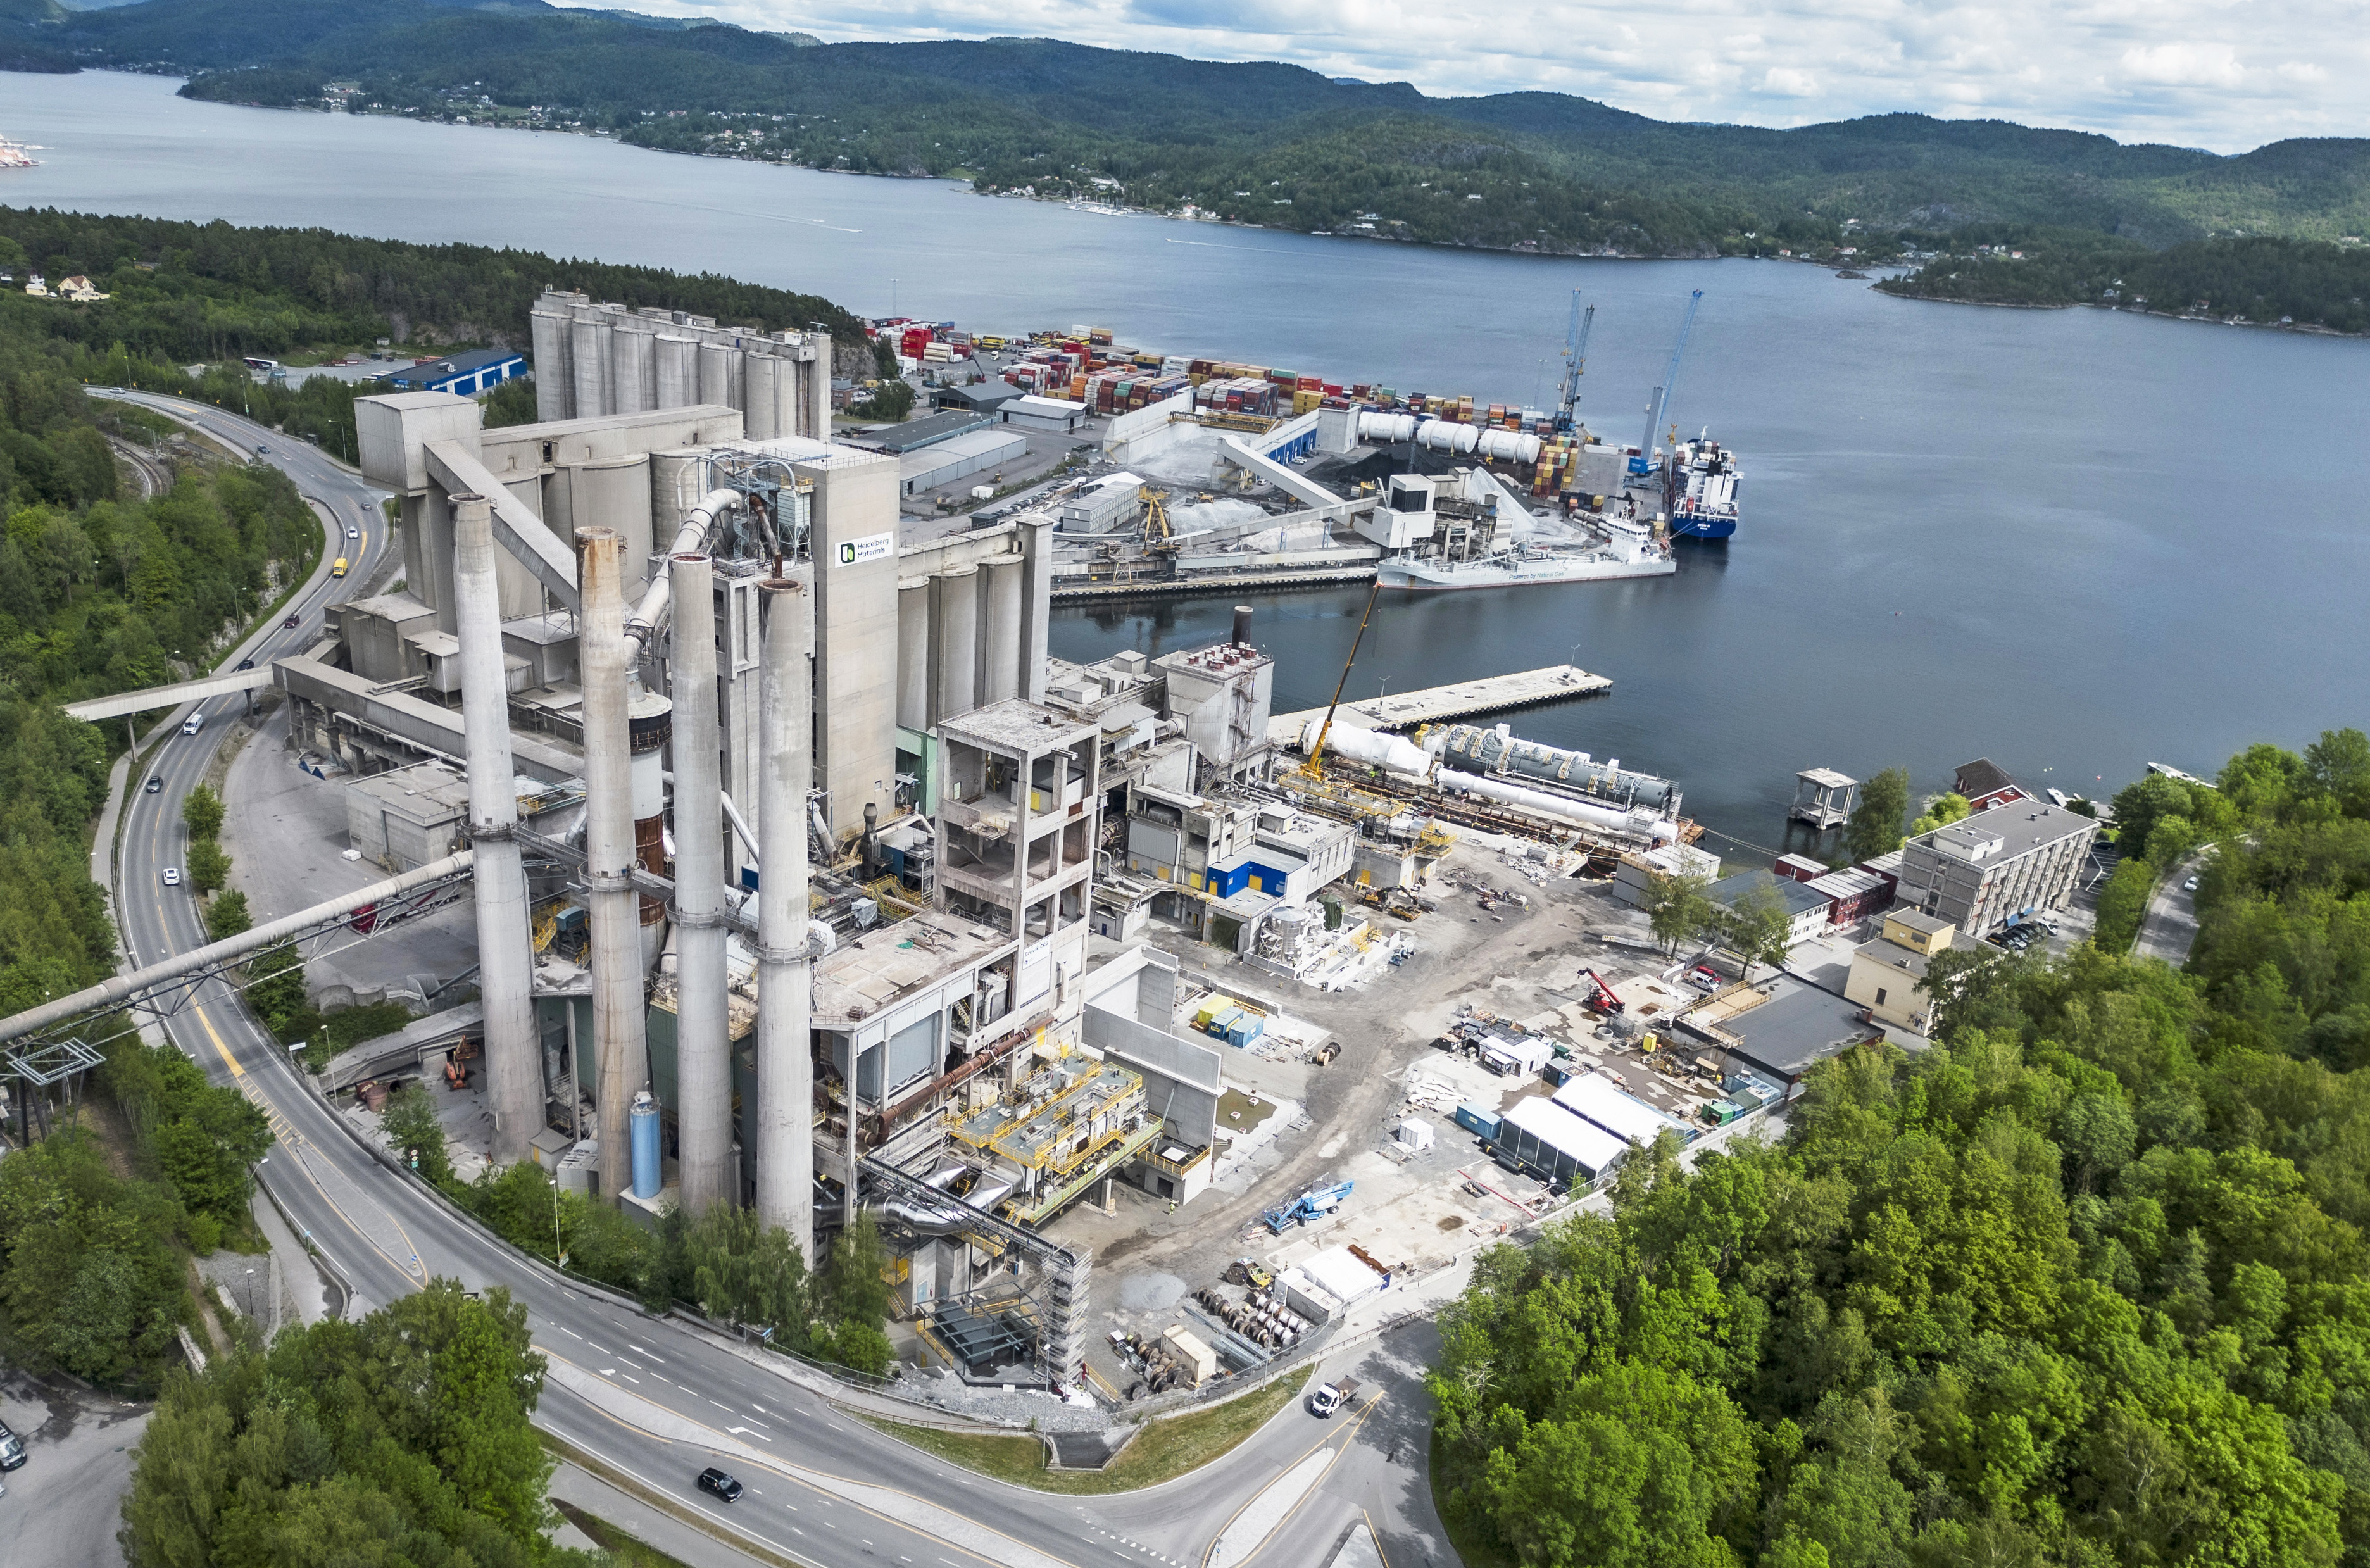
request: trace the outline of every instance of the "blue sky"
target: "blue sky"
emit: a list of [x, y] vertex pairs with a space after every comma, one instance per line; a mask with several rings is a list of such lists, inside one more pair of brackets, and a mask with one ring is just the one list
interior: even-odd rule
[[1024, 35], [1221, 60], [1281, 59], [1337, 75], [1411, 82], [1434, 96], [1539, 88], [1573, 93], [1660, 118], [1789, 125], [1904, 109], [2096, 131], [2119, 138], [2239, 151], [2290, 136], [2370, 134], [2370, 33], [2359, 6], [2330, 0], [1669, 0], [1654, 6], [1501, 0], [1478, 6], [1419, 0], [926, 0], [911, 6], [846, 0], [796, 6], [778, 0], [607, 0], [655, 14], [715, 16], [750, 28], [808, 31], [829, 41]]

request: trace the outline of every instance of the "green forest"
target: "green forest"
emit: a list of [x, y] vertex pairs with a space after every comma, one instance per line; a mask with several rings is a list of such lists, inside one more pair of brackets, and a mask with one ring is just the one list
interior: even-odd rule
[[499, 1286], [479, 1298], [455, 1281], [439, 1280], [356, 1321], [328, 1320], [213, 1359], [202, 1374], [174, 1373], [135, 1452], [121, 1539], [135, 1568], [203, 1564], [376, 1563], [420, 1568], [592, 1568], [598, 1558], [553, 1546], [545, 1485], [554, 1464], [529, 1421], [541, 1394], [546, 1360], [533, 1349], [524, 1309]]
[[1431, 98], [1407, 84], [1349, 82], [1275, 63], [1225, 63], [1028, 39], [817, 45], [806, 36], [564, 9], [528, 0], [174, 0], [68, 14], [44, 0], [18, 0], [0, 36], [67, 69], [76, 63], [187, 73], [189, 96], [222, 101], [357, 110], [612, 135], [640, 145], [868, 173], [972, 179], [982, 190], [1089, 196], [1306, 231], [1565, 253], [1684, 254], [1897, 249], [1901, 232], [1952, 231], [1971, 225], [2059, 225], [2155, 247], [2234, 231], [2335, 240], [2370, 226], [2370, 142], [2333, 138], [2277, 143], [2237, 156], [2008, 124], [1895, 114], [1789, 129], [1663, 122], [1573, 96], [1543, 92]]
[[2212, 789], [2134, 786], [2121, 832], [2168, 858], [2220, 834], [2200, 889], [2201, 935], [2183, 972], [2083, 947], [2054, 962], [1980, 950], [1941, 954], [1928, 981], [1942, 1002], [1933, 1049], [1860, 1048], [1814, 1069], [1779, 1141], [1736, 1143], [1683, 1169], [1672, 1143], [1633, 1159], [1616, 1177], [1610, 1211], [1556, 1222], [1534, 1246], [1495, 1249], [1443, 1321], [1435, 1451], [1440, 1498], [1472, 1562], [1595, 1568], [1757, 1563], [1799, 1568], [1952, 1565], [2350, 1564], [2370, 1562], [2370, 739], [2347, 729], [2299, 755], [2261, 744], [2233, 759]]
[[2052, 231], [2040, 237], [1953, 248], [1900, 279], [1881, 281], [1877, 287], [1909, 297], [2000, 305], [2049, 306], [2088, 304], [2263, 325], [2301, 325], [2352, 334], [2370, 330], [2370, 247], [2261, 236], [2192, 240], [2157, 252], [2109, 237]]

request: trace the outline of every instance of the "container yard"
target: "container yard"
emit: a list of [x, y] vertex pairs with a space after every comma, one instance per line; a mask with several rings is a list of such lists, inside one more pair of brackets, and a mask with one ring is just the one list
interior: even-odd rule
[[[1372, 580], [1400, 593], [1538, 585], [1666, 575], [1676, 571], [1678, 541], [1724, 539], [1735, 531], [1739, 472], [1735, 455], [1711, 440], [1658, 436], [1685, 343], [1684, 331], [1639, 445], [1611, 444], [1587, 429], [1575, 411], [1587, 321], [1575, 304], [1560, 403], [1553, 409], [1335, 379], [1302, 369], [1165, 352], [1120, 342], [1111, 329], [1082, 325], [1012, 335], [970, 334], [951, 324], [892, 319], [872, 329], [944, 403], [996, 407], [1003, 426], [1054, 432], [1100, 451], [1073, 479], [1033, 500], [1058, 507], [1062, 522], [1054, 594], [1060, 599], [1122, 598]], [[941, 513], [998, 503], [1005, 490], [990, 483], [925, 498]], [[955, 476], [956, 465], [919, 468], [910, 496]]]

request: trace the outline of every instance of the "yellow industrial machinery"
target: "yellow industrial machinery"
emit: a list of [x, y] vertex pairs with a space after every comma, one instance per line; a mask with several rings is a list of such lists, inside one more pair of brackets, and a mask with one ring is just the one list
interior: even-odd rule
[[1300, 772], [1321, 779], [1323, 776], [1323, 749], [1344, 688], [1382, 585], [1382, 574], [1378, 571], [1342, 672], [1317, 738]]
[[1142, 535], [1145, 547], [1153, 551], [1174, 551], [1177, 545], [1167, 504], [1168, 493], [1146, 485], [1140, 488], [1137, 498], [1144, 502]]

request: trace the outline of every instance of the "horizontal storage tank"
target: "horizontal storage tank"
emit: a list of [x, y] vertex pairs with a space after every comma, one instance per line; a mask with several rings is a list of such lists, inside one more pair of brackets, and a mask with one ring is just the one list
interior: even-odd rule
[[1458, 454], [1470, 454], [1476, 449], [1480, 432], [1472, 425], [1440, 420], [1426, 420], [1420, 425], [1416, 433], [1417, 442], [1427, 448]]
[[1452, 724], [1432, 727], [1421, 734], [1422, 748], [1444, 766], [1467, 773], [1497, 775], [1535, 781], [1559, 791], [1571, 792], [1627, 809], [1676, 810], [1680, 792], [1671, 780], [1620, 768], [1617, 758], [1598, 762], [1587, 754], [1513, 737], [1507, 728]]
[[1541, 447], [1538, 436], [1499, 429], [1478, 432], [1478, 450], [1481, 455], [1493, 459], [1528, 463], [1536, 462]]
[[1358, 441], [1395, 444], [1413, 439], [1418, 421], [1412, 414], [1362, 411], [1358, 414], [1357, 437]]

